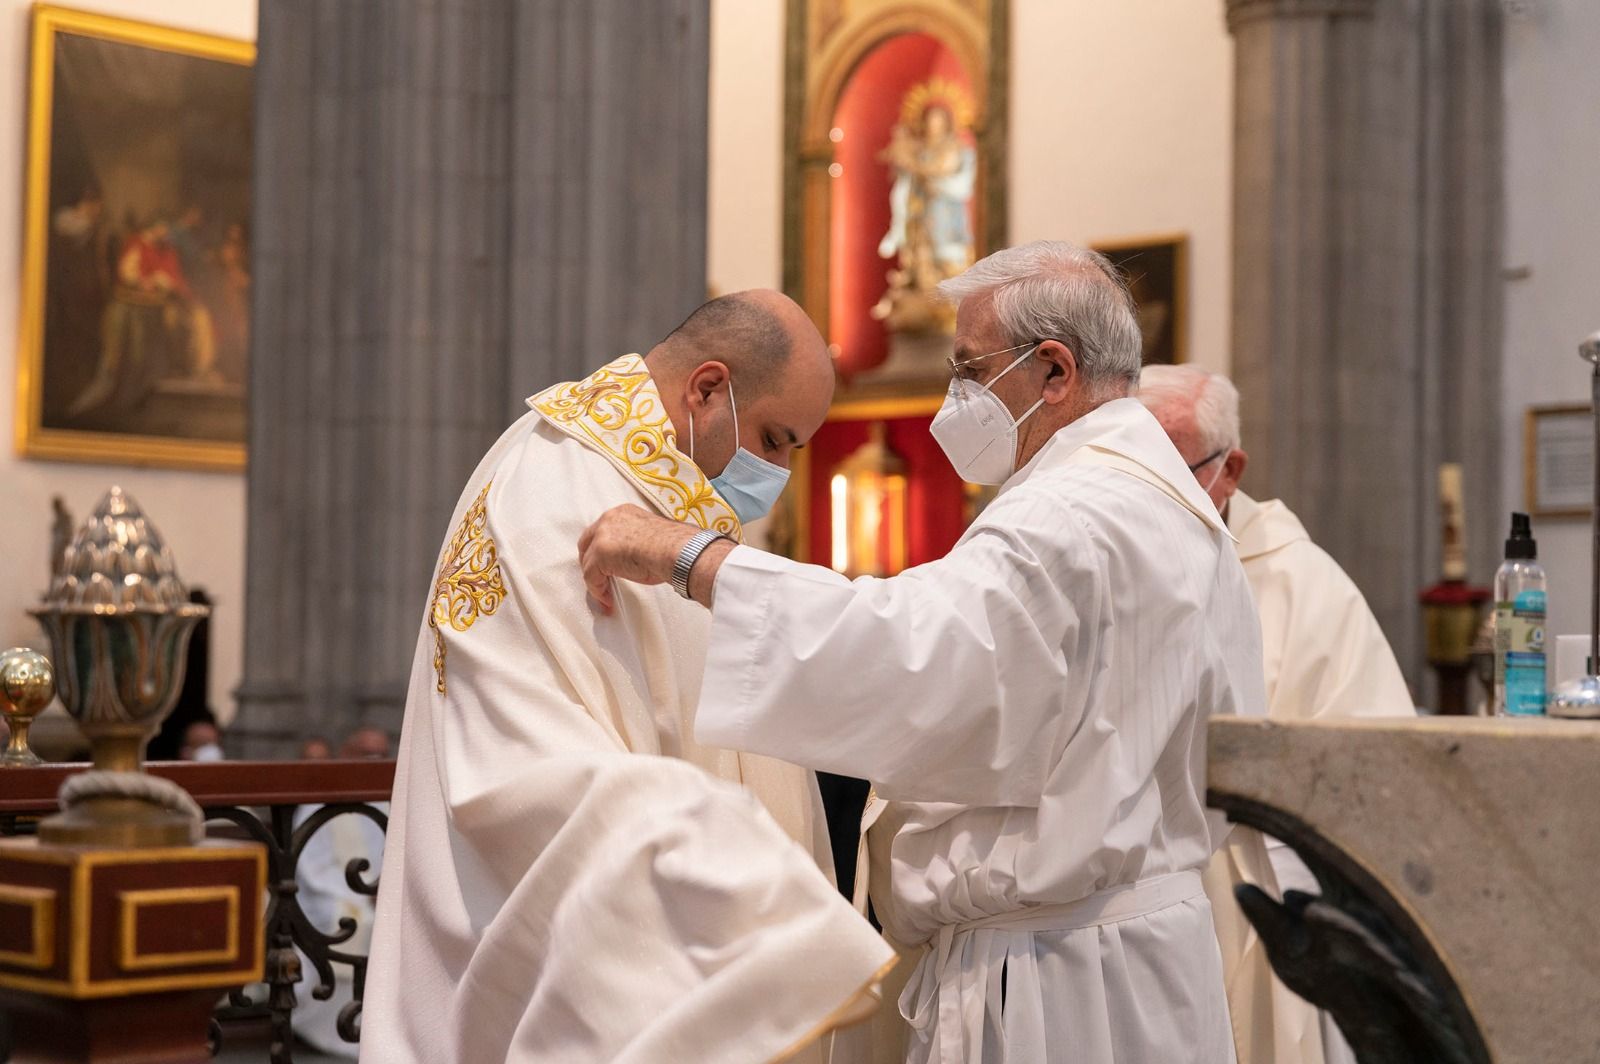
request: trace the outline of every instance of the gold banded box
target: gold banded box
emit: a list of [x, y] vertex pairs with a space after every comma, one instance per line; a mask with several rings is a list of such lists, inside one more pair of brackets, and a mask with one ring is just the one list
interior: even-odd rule
[[219, 842], [179, 848], [113, 849], [40, 845], [36, 839], [0, 839], [0, 988], [79, 999], [241, 985], [262, 978], [266, 859], [260, 846]]

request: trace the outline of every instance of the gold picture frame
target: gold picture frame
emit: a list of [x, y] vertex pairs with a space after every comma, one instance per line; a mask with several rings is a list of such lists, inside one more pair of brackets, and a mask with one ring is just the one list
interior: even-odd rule
[[1546, 404], [1527, 407], [1524, 422], [1524, 507], [1531, 516], [1543, 518], [1587, 518], [1591, 515], [1593, 492], [1594, 429], [1592, 408], [1587, 404]]
[[[1140, 327], [1145, 336], [1145, 364], [1179, 364], [1188, 361], [1189, 235], [1182, 232], [1164, 232], [1136, 237], [1093, 241], [1090, 248], [1105, 255], [1123, 272], [1140, 310]], [[1164, 306], [1163, 320], [1152, 326], [1156, 304]], [[1159, 330], [1158, 335], [1151, 336], [1152, 328]]]
[[[241, 160], [225, 133], [238, 135], [240, 116], [230, 109], [221, 121], [199, 127], [242, 99], [246, 148], [253, 83], [227, 71], [255, 64], [255, 45], [247, 41], [37, 3], [32, 10], [15, 446], [22, 457], [229, 471], [245, 467], [244, 408], [248, 379], [248, 151]], [[63, 170], [56, 170], [57, 123], [75, 99], [79, 122], [93, 110], [81, 102], [113, 93], [87, 80], [59, 98], [61, 44], [70, 40], [71, 56], [113, 56], [124, 74], [141, 56], [109, 45], [150, 49], [143, 83], [174, 91], [164, 74], [176, 64], [198, 75], [180, 83], [196, 94], [151, 110], [150, 128], [166, 132], [175, 171], [128, 183], [139, 163], [128, 157], [114, 157], [118, 188], [103, 180], [89, 147], [63, 158]], [[147, 255], [128, 251], [135, 241], [164, 241], [182, 231], [198, 249], [200, 232], [227, 234], [205, 250], [208, 279], [219, 278], [209, 291], [190, 287], [181, 271], [145, 272]], [[226, 156], [228, 211], [201, 223], [216, 192], [203, 182], [220, 168], [195, 164], [195, 173], [177, 173], [177, 161], [193, 161], [197, 153], [209, 161]], [[86, 248], [71, 286], [53, 287], [52, 246], [60, 253], [63, 231]], [[157, 340], [187, 359], [181, 371], [153, 368]], [[57, 379], [70, 373], [87, 382], [70, 403], [60, 400]], [[77, 163], [78, 199], [61, 196], [69, 158]], [[151, 392], [163, 396], [159, 419], [142, 415], [139, 406]], [[150, 381], [127, 402], [126, 381], [136, 370]], [[70, 124], [78, 142], [109, 153], [99, 139]], [[179, 226], [154, 221], [162, 194], [161, 214], [182, 210]], [[126, 108], [148, 103], [118, 84]], [[99, 294], [100, 304], [73, 304], [85, 290]], [[85, 408], [106, 379], [114, 391]], [[221, 82], [231, 91], [203, 94], [197, 87]], [[229, 64], [221, 69], [184, 63], [193, 58]], [[139, 274], [129, 281], [126, 263]]]

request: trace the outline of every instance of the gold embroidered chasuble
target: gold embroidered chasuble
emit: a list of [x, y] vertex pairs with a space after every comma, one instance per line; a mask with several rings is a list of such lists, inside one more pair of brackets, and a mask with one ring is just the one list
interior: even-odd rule
[[813, 777], [789, 764], [699, 745], [692, 737], [710, 616], [665, 587], [619, 586], [617, 613], [602, 616], [587, 598], [577, 561], [577, 537], [605, 509], [642, 500], [670, 517], [740, 537], [738, 518], [683, 453], [643, 360], [631, 354], [578, 381], [540, 392], [470, 476], [448, 527], [414, 656], [364, 1013], [363, 1059], [391, 1064], [444, 1060], [768, 1060], [809, 1041], [870, 983], [893, 955], [818, 870], [828, 846]]
[[604, 367], [582, 381], [557, 385], [529, 399], [528, 404], [559, 430], [597, 450], [667, 517], [723, 533], [742, 542], [742, 525], [731, 507], [720, 497], [693, 461], [676, 448], [676, 433], [642, 357], [631, 353]]
[[[582, 381], [557, 384], [526, 401], [555, 428], [600, 454], [668, 518], [717, 531], [743, 543], [742, 523], [694, 462], [676, 448], [676, 434], [643, 358], [631, 353], [599, 369]], [[465, 633], [480, 615], [493, 615], [505, 593], [493, 541], [484, 534], [488, 488], [486, 484], [448, 542], [439, 566], [429, 623], [435, 632], [435, 665], [440, 693], [445, 692], [446, 627]]]

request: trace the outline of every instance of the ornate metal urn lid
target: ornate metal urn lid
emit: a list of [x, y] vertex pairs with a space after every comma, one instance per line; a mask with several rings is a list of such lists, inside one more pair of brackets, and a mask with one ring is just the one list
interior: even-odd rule
[[86, 612], [99, 613], [152, 612], [207, 613], [206, 607], [189, 604], [187, 590], [177, 575], [174, 556], [157, 529], [147, 519], [136, 501], [118, 487], [112, 486], [66, 548], [60, 572], [53, 579], [40, 612]]

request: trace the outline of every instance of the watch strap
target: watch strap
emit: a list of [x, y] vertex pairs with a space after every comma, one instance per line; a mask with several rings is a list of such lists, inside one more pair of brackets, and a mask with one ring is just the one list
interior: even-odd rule
[[695, 564], [704, 550], [717, 540], [726, 538], [722, 533], [711, 530], [702, 530], [689, 539], [680, 551], [673, 565], [671, 576], [672, 587], [681, 597], [690, 598], [689, 578]]

